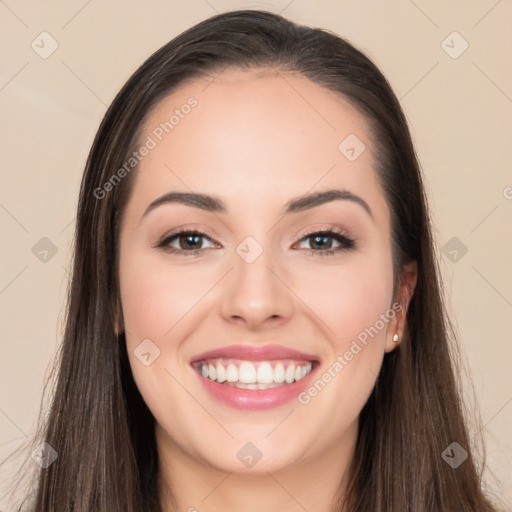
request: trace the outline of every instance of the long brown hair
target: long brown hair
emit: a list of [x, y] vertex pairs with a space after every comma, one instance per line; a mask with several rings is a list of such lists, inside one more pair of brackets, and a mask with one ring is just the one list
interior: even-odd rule
[[[154, 420], [137, 389], [129, 367], [124, 335], [115, 333], [114, 319], [119, 307], [118, 256], [119, 225], [135, 170], [103, 197], [94, 194], [121, 168], [137, 141], [141, 125], [151, 108], [187, 80], [216, 73], [227, 67], [242, 69], [264, 68], [297, 73], [346, 98], [365, 117], [371, 127], [376, 170], [391, 212], [394, 279], [397, 284], [403, 264], [414, 259], [418, 264], [418, 281], [407, 312], [403, 343], [385, 356], [374, 390], [360, 414], [359, 431], [346, 492], [332, 509], [369, 512], [488, 512], [496, 510], [482, 490], [482, 470], [475, 459], [464, 416], [463, 400], [458, 391], [457, 352], [451, 353], [456, 338], [444, 307], [424, 186], [406, 120], [388, 81], [366, 56], [347, 41], [328, 31], [294, 24], [280, 16], [262, 11], [235, 11], [214, 16], [187, 30], [154, 53], [130, 78], [107, 110], [89, 154], [81, 185], [77, 215], [72, 276], [70, 282], [64, 338], [59, 357], [56, 383], [49, 414], [42, 415], [41, 438], [58, 453], [58, 459], [37, 475], [34, 512], [147, 512], [160, 510], [158, 491], [158, 456], [154, 434]], [[442, 454], [454, 441], [470, 454], [457, 469], [444, 460]]]

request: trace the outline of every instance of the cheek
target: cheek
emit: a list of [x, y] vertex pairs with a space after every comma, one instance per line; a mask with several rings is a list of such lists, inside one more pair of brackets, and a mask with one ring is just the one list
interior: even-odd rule
[[163, 342], [164, 338], [169, 339], [169, 332], [187, 313], [193, 307], [197, 300], [204, 292], [204, 286], [193, 277], [193, 273], [184, 271], [178, 267], [173, 268], [169, 263], [165, 261], [165, 256], [156, 258], [142, 252], [138, 255], [135, 251], [122, 260], [120, 271], [121, 298], [127, 341], [132, 343], [147, 338], [154, 339], [157, 344]]
[[[177, 350], [179, 343], [170, 343], [176, 334], [172, 329], [186, 314], [197, 300], [197, 293], [187, 285], [187, 279], [179, 269], [172, 270], [169, 264], [165, 265], [164, 259], [152, 257], [149, 251], [132, 249], [121, 258], [120, 273], [120, 288], [127, 350], [133, 377], [137, 386], [147, 405], [159, 423], [174, 424], [175, 416], [169, 416], [166, 404], [179, 402], [180, 390], [172, 376], [177, 376], [178, 356]], [[144, 353], [150, 353], [149, 360], [144, 361]], [[144, 346], [144, 350], [139, 349]]]
[[[140, 391], [153, 413], [157, 416], [162, 404], [169, 402], [169, 394], [175, 390], [179, 393], [172, 376], [180, 374], [185, 363], [182, 359], [181, 345], [195, 329], [196, 322], [190, 321], [201, 309], [204, 302], [200, 300], [218, 279], [207, 269], [202, 272], [191, 267], [185, 269], [183, 265], [174, 265], [169, 262], [169, 255], [151, 250], [137, 247], [136, 243], [131, 242], [131, 249], [126, 251], [121, 259], [120, 270], [120, 289], [127, 349], [134, 378]], [[146, 367], [136, 356], [141, 353], [142, 341], [147, 345], [150, 339], [149, 349], [144, 349], [144, 353], [154, 351], [158, 356]]]
[[314, 403], [323, 405], [322, 410], [329, 411], [329, 416], [323, 419], [327, 424], [347, 426], [357, 417], [373, 389], [383, 359], [387, 331], [395, 312], [392, 307], [393, 275], [391, 254], [383, 250], [355, 258], [350, 263], [339, 267], [326, 278], [321, 278], [326, 286], [309, 288], [315, 292], [310, 295], [312, 308], [330, 329], [323, 331], [330, 342], [329, 352], [317, 379], [298, 401], [303, 404]]
[[171, 294], [171, 283], [165, 275], [159, 275], [155, 273], [155, 269], [128, 269], [123, 278], [126, 286], [121, 285], [121, 298], [126, 331], [131, 342], [145, 338], [158, 340], [172, 326], [171, 322], [173, 306], [169, 301]]
[[393, 277], [391, 257], [380, 257], [360, 258], [356, 264], [337, 269], [326, 282], [329, 286], [329, 292], [320, 296], [320, 288], [316, 288], [317, 299], [315, 307], [321, 317], [333, 332], [329, 334], [331, 350], [315, 382], [300, 398], [299, 402], [303, 404], [322, 403], [329, 414], [323, 421], [333, 425], [349, 425], [358, 415], [373, 389], [383, 358], [387, 329], [395, 313], [391, 305]]
[[334, 270], [324, 275], [317, 273], [305, 282], [302, 294], [308, 298], [307, 303], [328, 328], [325, 333], [332, 341], [333, 347], [338, 353], [347, 349], [353, 339], [355, 339], [378, 322], [379, 338], [383, 340], [388, 322], [384, 325], [378, 321], [390, 307], [392, 298], [393, 278], [391, 258], [369, 256], [365, 258], [356, 258], [349, 264], [340, 266]]

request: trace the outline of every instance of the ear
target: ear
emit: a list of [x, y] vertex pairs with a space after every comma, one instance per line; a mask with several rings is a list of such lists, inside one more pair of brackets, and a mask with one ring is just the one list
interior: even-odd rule
[[[403, 266], [399, 285], [394, 298], [393, 304], [393, 308], [395, 315], [389, 322], [386, 338], [385, 352], [391, 352], [401, 343], [405, 327], [406, 317], [409, 304], [413, 296], [417, 281], [417, 261], [411, 261]], [[398, 336], [398, 340], [394, 341], [395, 334]]]

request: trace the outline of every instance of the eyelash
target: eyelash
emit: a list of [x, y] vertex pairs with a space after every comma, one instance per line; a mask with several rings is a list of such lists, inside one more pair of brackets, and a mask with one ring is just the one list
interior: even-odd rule
[[[321, 236], [328, 238], [332, 238], [341, 244], [338, 248], [325, 250], [303, 249], [311, 256], [319, 255], [322, 256], [331, 256], [341, 252], [353, 249], [356, 247], [355, 241], [347, 236], [344, 232], [336, 228], [325, 230], [313, 230], [303, 235], [299, 242], [306, 240], [314, 235]], [[177, 231], [163, 238], [156, 246], [169, 253], [174, 254], [181, 254], [187, 256], [199, 256], [204, 249], [186, 250], [169, 247], [169, 243], [183, 235], [197, 235], [208, 239], [213, 242], [210, 236], [205, 233], [196, 230], [184, 228]]]

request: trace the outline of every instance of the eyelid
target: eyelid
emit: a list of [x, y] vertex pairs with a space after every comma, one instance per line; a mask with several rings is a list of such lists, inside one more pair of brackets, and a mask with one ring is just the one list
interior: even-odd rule
[[335, 240], [340, 246], [323, 250], [317, 250], [304, 248], [302, 251], [311, 256], [335, 256], [343, 253], [349, 250], [353, 250], [358, 248], [358, 240], [345, 230], [337, 226], [332, 226], [332, 225], [326, 228], [312, 228], [304, 233], [294, 245], [300, 244], [316, 235], [324, 236]]
[[[295, 243], [302, 241], [305, 238], [310, 235], [322, 232], [333, 231], [347, 238], [354, 242], [358, 239], [347, 230], [336, 225], [328, 224], [323, 224], [325, 225], [316, 226], [295, 232], [291, 239]], [[153, 246], [157, 246], [168, 238], [176, 236], [184, 232], [196, 232], [200, 235], [206, 235], [213, 243], [220, 244], [216, 241], [216, 237], [205, 227], [201, 225], [182, 225], [159, 237]]]
[[218, 244], [214, 235], [206, 228], [201, 225], [183, 225], [171, 230], [162, 236], [158, 237], [157, 240], [153, 246], [156, 246], [160, 243], [171, 237], [177, 236], [182, 233], [195, 232], [208, 238], [214, 243]]
[[294, 237], [294, 239], [300, 236], [299, 241], [308, 236], [314, 234], [324, 232], [330, 232], [328, 231], [334, 232], [354, 241], [355, 243], [356, 239], [354, 235], [353, 237], [348, 230], [344, 229], [339, 226], [335, 225], [324, 225], [322, 226], [314, 226], [316, 227], [306, 229], [306, 231], [299, 231]]
[[[323, 228], [318, 226], [310, 228], [299, 237], [292, 248], [298, 244], [302, 244], [314, 235], [318, 235], [333, 239], [340, 245], [338, 247], [319, 250], [304, 248], [295, 249], [302, 253], [311, 257], [317, 257], [336, 256], [351, 250], [357, 249], [358, 245], [357, 239], [353, 237], [345, 230], [337, 226], [331, 225]], [[194, 257], [198, 257], [204, 254], [205, 250], [210, 248], [204, 248], [189, 250], [171, 247], [169, 243], [173, 242], [183, 234], [192, 234], [204, 239], [208, 239], [213, 245], [221, 246], [210, 233], [208, 229], [185, 226], [181, 226], [162, 237], [153, 247], [163, 250], [175, 256]]]

